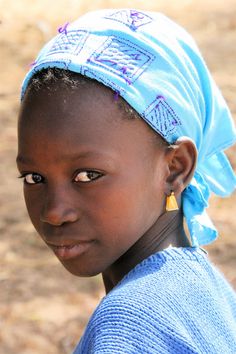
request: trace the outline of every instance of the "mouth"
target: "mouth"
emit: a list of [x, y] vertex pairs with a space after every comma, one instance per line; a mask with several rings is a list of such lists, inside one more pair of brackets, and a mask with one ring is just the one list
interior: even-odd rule
[[52, 242], [46, 242], [48, 246], [52, 249], [55, 255], [61, 260], [65, 260], [74, 258], [79, 256], [86, 252], [91, 246], [92, 242], [94, 241], [82, 241], [75, 243], [69, 244], [61, 242], [61, 244], [60, 245], [51, 243]]

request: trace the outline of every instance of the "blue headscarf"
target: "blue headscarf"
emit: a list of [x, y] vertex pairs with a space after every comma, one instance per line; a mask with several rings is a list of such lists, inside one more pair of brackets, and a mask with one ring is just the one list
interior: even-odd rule
[[205, 210], [208, 205], [208, 199], [211, 191], [220, 196], [227, 196], [233, 191], [236, 185], [236, 178], [228, 160], [223, 151], [236, 141], [236, 133], [230, 113], [223, 98], [211, 76], [201, 55], [194, 41], [186, 31], [161, 14], [130, 9], [117, 9], [115, 10], [104, 10], [88, 13], [71, 24], [67, 23], [58, 30], [59, 34], [44, 46], [24, 80], [22, 90], [22, 98], [30, 79], [36, 72], [44, 68], [53, 67], [61, 68], [75, 72], [94, 79], [109, 87], [126, 100], [154, 130], [170, 143], [174, 143], [178, 139], [184, 136], [191, 138], [195, 142], [198, 152], [198, 161], [194, 176], [182, 195], [183, 210], [191, 236], [193, 246], [208, 244], [216, 238], [217, 232]]

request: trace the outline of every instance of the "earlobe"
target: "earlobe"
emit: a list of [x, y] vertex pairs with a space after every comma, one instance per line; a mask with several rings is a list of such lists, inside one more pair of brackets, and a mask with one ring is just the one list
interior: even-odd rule
[[169, 195], [171, 191], [174, 191], [177, 196], [183, 191], [190, 181], [193, 176], [196, 165], [197, 159], [197, 150], [194, 142], [190, 138], [186, 137], [182, 137], [176, 141], [175, 144], [169, 147], [168, 156], [169, 171], [169, 175], [167, 178], [167, 194]]

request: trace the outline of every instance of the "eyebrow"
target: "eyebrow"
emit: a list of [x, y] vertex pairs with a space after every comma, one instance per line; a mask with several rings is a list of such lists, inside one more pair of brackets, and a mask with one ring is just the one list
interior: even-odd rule
[[24, 157], [20, 155], [19, 154], [16, 158], [16, 163], [18, 164], [20, 163], [25, 164], [33, 162], [31, 160]]
[[[60, 155], [57, 161], [65, 161], [67, 160], [74, 161], [82, 159], [91, 158], [107, 157], [105, 158], [112, 157], [107, 152], [103, 153], [95, 151], [87, 151], [83, 152], [79, 153], [81, 154], [76, 154], [72, 155], [70, 154]], [[16, 163], [19, 164], [34, 164], [34, 161], [27, 157], [19, 154], [16, 159]]]

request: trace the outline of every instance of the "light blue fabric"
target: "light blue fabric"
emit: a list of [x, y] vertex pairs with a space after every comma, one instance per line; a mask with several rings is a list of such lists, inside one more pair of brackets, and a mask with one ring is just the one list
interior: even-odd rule
[[90, 319], [84, 334], [73, 354], [171, 354], [236, 354], [236, 297], [233, 290], [221, 275], [209, 262], [201, 250], [197, 248], [169, 248], [146, 259], [127, 274], [121, 281], [101, 302]]
[[25, 78], [22, 89], [22, 97], [33, 74], [44, 68], [51, 67], [57, 67], [73, 71], [97, 80], [112, 89], [126, 100], [142, 117], [149, 125], [170, 143], [174, 143], [180, 137], [187, 136], [195, 142], [198, 152], [198, 161], [195, 176], [183, 194], [183, 209], [194, 246], [201, 244], [208, 244], [216, 238], [217, 232], [205, 210], [207, 206], [209, 195], [211, 191], [221, 196], [227, 196], [233, 191], [236, 185], [236, 178], [223, 150], [233, 144], [236, 139], [236, 131], [228, 108], [221, 94], [215, 84], [195, 43], [186, 31], [163, 15], [158, 13], [141, 11], [129, 9], [117, 9], [115, 10], [104, 10], [88, 13], [71, 24], [67, 23], [59, 29], [59, 34], [44, 47]]

